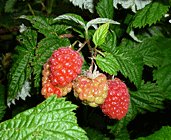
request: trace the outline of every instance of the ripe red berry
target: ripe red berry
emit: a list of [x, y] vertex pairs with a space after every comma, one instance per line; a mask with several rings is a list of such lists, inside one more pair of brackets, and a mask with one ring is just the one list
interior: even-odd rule
[[123, 118], [126, 114], [128, 111], [129, 104], [130, 100], [130, 98], [126, 84], [121, 81], [120, 79], [116, 78], [113, 80], [108, 80], [108, 95], [104, 102], [100, 107], [101, 107], [103, 113], [113, 119], [117, 119], [119, 120]]
[[50, 73], [49, 77], [52, 84], [55, 86], [63, 87], [67, 85], [73, 81], [81, 72], [82, 64], [83, 64], [83, 60], [79, 53], [77, 51], [70, 49], [72, 48], [66, 47], [62, 47], [55, 51], [54, 51], [52, 55], [49, 60], [50, 69]]
[[103, 74], [99, 74], [97, 77], [92, 79], [87, 77], [88, 76], [78, 76], [76, 80], [74, 81], [73, 85], [74, 93], [75, 97], [77, 97], [85, 104], [87, 104], [93, 107], [97, 107], [98, 105], [102, 104], [107, 96], [108, 85], [107, 84], [107, 79], [105, 75]]

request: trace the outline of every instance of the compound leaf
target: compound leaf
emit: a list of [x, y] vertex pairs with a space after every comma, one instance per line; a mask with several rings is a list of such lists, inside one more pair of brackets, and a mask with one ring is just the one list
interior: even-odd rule
[[96, 55], [98, 56], [95, 58], [97, 64], [101, 70], [105, 72], [110, 74], [111, 75], [116, 75], [118, 70], [119, 70], [119, 65], [116, 59], [113, 55], [109, 53], [105, 53], [105, 56], [104, 57], [100, 55]]
[[85, 131], [78, 126], [74, 111], [77, 107], [67, 100], [66, 102], [64, 98], [56, 98], [56, 96], [52, 96], [40, 104], [38, 106], [31, 109], [25, 111], [17, 115], [12, 119], [1, 123], [0, 126], [0, 135], [1, 139], [21, 140], [26, 139], [35, 139], [39, 140], [50, 139], [58, 139], [77, 140], [86, 140], [88, 139], [86, 135], [85, 136]]
[[169, 5], [165, 4], [161, 1], [157, 0], [159, 1], [155, 1], [149, 4], [142, 9], [136, 13], [135, 17], [132, 23], [132, 26], [136, 28], [139, 27], [139, 28], [144, 27], [148, 24], [151, 26], [153, 24], [154, 24], [161, 19], [163, 15], [167, 13], [169, 9]]

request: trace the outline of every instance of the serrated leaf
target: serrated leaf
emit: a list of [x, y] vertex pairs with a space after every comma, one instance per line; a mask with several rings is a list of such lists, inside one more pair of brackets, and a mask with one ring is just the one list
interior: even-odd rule
[[54, 19], [55, 20], [64, 20], [75, 21], [73, 22], [80, 24], [84, 29], [85, 27], [85, 22], [81, 16], [74, 14], [69, 14], [71, 13], [67, 14], [64, 14], [59, 16]]
[[110, 74], [111, 75], [116, 75], [118, 70], [119, 70], [119, 65], [116, 59], [112, 54], [107, 53], [106, 52], [104, 57], [100, 55], [96, 55], [98, 56], [95, 58], [97, 64], [101, 70], [105, 72]]
[[5, 12], [10, 13], [12, 13], [14, 10], [14, 6], [17, 1], [18, 0], [7, 0], [5, 6]]
[[26, 46], [24, 48], [28, 50], [29, 51], [30, 51], [36, 48], [37, 42], [37, 32], [33, 30], [29, 29], [27, 29], [27, 30], [22, 33], [24, 34], [19, 35], [17, 38], [20, 43], [20, 44]]
[[141, 56], [140, 55], [138, 56], [131, 51], [133, 49], [131, 49], [127, 52], [121, 52], [123, 51], [119, 52], [122, 54], [116, 54], [116, 56], [115, 56], [120, 68], [120, 71], [124, 76], [129, 78], [131, 82], [132, 82], [137, 86], [135, 87], [139, 87], [141, 83], [142, 76], [143, 64], [143, 60]]
[[61, 39], [54, 35], [55, 36], [50, 36], [43, 39], [38, 43], [38, 49], [36, 49], [36, 55], [34, 61], [34, 71], [33, 71], [35, 78], [34, 77], [35, 81], [35, 85], [33, 86], [38, 87], [40, 86], [41, 76], [42, 67], [43, 65], [51, 55], [53, 51], [59, 48], [60, 47], [65, 46], [69, 46], [70, 43], [68, 39]]
[[1, 121], [4, 116], [6, 108], [5, 101], [5, 87], [4, 86], [0, 84], [0, 119]]
[[88, 22], [87, 23], [85, 28], [88, 30], [89, 27], [92, 26], [99, 24], [105, 23], [116, 24], [121, 24], [119, 22], [106, 18], [95, 18], [97, 19], [93, 19]]
[[136, 140], [170, 140], [171, 138], [171, 127], [169, 126], [163, 126], [161, 129], [150, 135], [146, 137], [141, 137]]
[[93, 12], [94, 4], [93, 0], [68, 0], [74, 4], [72, 5], [79, 6], [79, 8], [84, 9], [88, 9], [92, 14]]
[[171, 68], [171, 64], [167, 64], [169, 65], [166, 65], [162, 67], [159, 68], [153, 72], [153, 76], [156, 81], [157, 79], [157, 84], [161, 87], [162, 91], [162, 92], [165, 97], [166, 98], [171, 100], [171, 83], [170, 85], [171, 81], [171, 70], [170, 72]]
[[113, 0], [100, 0], [96, 7], [97, 12], [101, 18], [106, 18], [113, 19], [114, 8], [113, 7]]
[[116, 49], [116, 45], [117, 41], [116, 35], [114, 31], [109, 31], [107, 34], [106, 39], [104, 43], [102, 45], [98, 46], [100, 48], [104, 51], [111, 53], [114, 53]]
[[144, 64], [150, 67], [156, 66], [156, 67], [161, 65], [163, 56], [162, 55], [159, 49], [160, 45], [161, 45], [160, 42], [157, 41], [155, 37], [150, 38], [144, 39], [142, 43], [140, 43], [136, 49], [137, 49], [137, 53], [142, 55], [143, 56], [143, 60]]
[[123, 5], [121, 6], [126, 9], [131, 8], [133, 12], [137, 12], [136, 11], [143, 8], [153, 0], [141, 0], [143, 1], [137, 0], [114, 0], [113, 3], [113, 4], [116, 9], [118, 4], [119, 4]]
[[19, 55], [17, 60], [11, 69], [10, 72], [8, 80], [9, 81], [8, 92], [7, 103], [11, 102], [12, 100], [16, 98], [21, 89], [23, 85], [26, 80], [27, 79], [29, 78], [31, 73], [30, 72], [30, 67], [29, 69], [28, 65], [30, 61], [31, 58], [32, 60], [32, 56], [31, 52], [27, 52], [23, 54], [21, 54]]
[[146, 111], [150, 111], [153, 112], [157, 110], [157, 109], [161, 109], [165, 106], [163, 106], [164, 97], [161, 92], [160, 88], [154, 83], [151, 83], [149, 82], [145, 84], [142, 81], [141, 86], [137, 91], [132, 91], [130, 92], [131, 96], [131, 100], [133, 104], [135, 104], [138, 111], [138, 112], [143, 113]]
[[144, 27], [148, 24], [150, 27], [153, 23], [154, 24], [158, 21], [167, 13], [169, 9], [169, 5], [166, 5], [160, 1], [155, 1], [151, 3], [144, 8], [137, 12], [134, 19], [132, 23], [132, 26], [136, 28], [139, 27], [139, 28]]
[[26, 19], [30, 21], [31, 22], [33, 27], [37, 29], [38, 29], [38, 31], [46, 36], [54, 35], [56, 35], [54, 34], [59, 35], [63, 33], [66, 33], [66, 30], [71, 27], [63, 25], [60, 25], [54, 24], [54, 20], [52, 18], [48, 18], [39, 16], [21, 16], [20, 18]]
[[99, 46], [103, 44], [105, 41], [106, 36], [109, 28], [109, 23], [104, 23], [106, 24], [101, 25], [95, 32], [93, 36], [93, 41], [95, 45], [95, 46]]
[[40, 140], [49, 139], [57, 139], [78, 140], [86, 140], [88, 139], [86, 135], [85, 136], [85, 131], [78, 126], [76, 118], [74, 113], [73, 112], [76, 108], [77, 107], [67, 100], [66, 102], [64, 98], [56, 98], [56, 96], [52, 96], [45, 100], [44, 102], [33, 108], [25, 111], [19, 114], [12, 119], [4, 122], [0, 124], [0, 135], [1, 139], [21, 140], [26, 139], [35, 139], [37, 140], [42, 139]]

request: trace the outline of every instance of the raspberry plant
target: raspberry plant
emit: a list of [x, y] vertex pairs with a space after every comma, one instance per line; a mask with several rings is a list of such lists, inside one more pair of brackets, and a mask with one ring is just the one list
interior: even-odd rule
[[[78, 139], [82, 140], [87, 139], [141, 139], [155, 139], [159, 138], [164, 139], [165, 135], [171, 131], [170, 126], [163, 126], [162, 129], [149, 136], [138, 134], [134, 137], [132, 133], [136, 130], [130, 126], [138, 117], [151, 112], [157, 112], [164, 111], [168, 108], [165, 103], [170, 103], [171, 97], [171, 61], [170, 63], [171, 55], [171, 26], [170, 11], [171, 1], [153, 0], [145, 0], [141, 1], [135, 0], [73, 0], [57, 2], [53, 1], [33, 0], [33, 2], [8, 0], [1, 3], [0, 10], [2, 13], [0, 17], [5, 17], [8, 19], [0, 20], [0, 25], [11, 32], [12, 22], [5, 21], [11, 19], [15, 24], [17, 32], [12, 35], [16, 37], [15, 48], [0, 56], [1, 59], [0, 70], [3, 74], [0, 75], [0, 117], [1, 121], [0, 126], [0, 138], [5, 139]], [[9, 15], [10, 14], [17, 18], [12, 19]], [[170, 134], [166, 137], [171, 139]], [[71, 8], [65, 6], [69, 4]]]

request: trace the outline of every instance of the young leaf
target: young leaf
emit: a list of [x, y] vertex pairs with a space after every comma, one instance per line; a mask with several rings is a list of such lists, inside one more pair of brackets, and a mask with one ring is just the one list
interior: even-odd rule
[[146, 111], [150, 111], [153, 112], [157, 110], [157, 109], [161, 109], [165, 106], [163, 106], [164, 96], [162, 94], [160, 89], [156, 84], [148, 82], [149, 83], [144, 84], [144, 82], [142, 82], [141, 87], [136, 91], [132, 91], [130, 92], [131, 96], [131, 100], [134, 105], [135, 103], [136, 109], [137, 107], [138, 112], [143, 113]]
[[74, 14], [69, 14], [71, 13], [67, 14], [61, 15], [55, 18], [54, 20], [64, 20], [75, 21], [73, 22], [80, 24], [84, 29], [85, 27], [85, 22], [82, 18], [81, 16]]
[[112, 54], [108, 53], [104, 53], [105, 55], [103, 58], [101, 55], [97, 55], [97, 57], [95, 59], [97, 64], [101, 70], [105, 72], [110, 74], [111, 75], [116, 75], [118, 70], [119, 70], [119, 65], [116, 59]]
[[72, 5], [79, 6], [79, 8], [84, 9], [88, 9], [92, 14], [93, 12], [94, 5], [93, 0], [68, 0], [74, 4]]
[[141, 137], [136, 140], [170, 140], [171, 138], [171, 127], [169, 126], [163, 126], [161, 129], [150, 135], [146, 137]]
[[19, 140], [28, 139], [34, 139], [38, 140], [47, 139], [58, 139], [77, 140], [86, 140], [88, 139], [86, 135], [85, 136], [85, 131], [78, 126], [76, 118], [74, 113], [73, 112], [76, 108], [77, 107], [67, 100], [66, 102], [64, 98], [56, 98], [56, 96], [52, 96], [45, 100], [44, 102], [33, 108], [25, 111], [19, 114], [12, 119], [4, 122], [0, 124], [0, 135], [1, 139], [15, 139]]
[[55, 34], [59, 35], [67, 32], [65, 31], [69, 28], [70, 28], [69, 26], [61, 25], [54, 24], [54, 20], [52, 18], [48, 18], [39, 16], [24, 16], [26, 15], [19, 17], [25, 19], [26, 19], [30, 21], [31, 22], [33, 27], [37, 29], [38, 29], [38, 31], [46, 36], [54, 35]]
[[40, 86], [41, 77], [42, 67], [43, 65], [48, 59], [51, 55], [53, 51], [57, 49], [62, 46], [69, 46], [70, 43], [68, 39], [61, 39], [54, 35], [52, 36], [50, 36], [43, 39], [38, 43], [38, 48], [36, 50], [36, 55], [34, 59], [34, 68], [33, 72], [35, 77], [34, 76], [35, 82], [34, 80], [35, 85], [33, 86], [38, 87]]
[[95, 18], [97, 19], [93, 19], [88, 22], [87, 23], [85, 28], [87, 31], [89, 27], [92, 26], [99, 24], [105, 23], [116, 24], [120, 24], [120, 23], [110, 19], [106, 18]]
[[109, 31], [107, 34], [106, 39], [104, 43], [102, 45], [98, 46], [100, 48], [104, 51], [111, 53], [111, 52], [114, 53], [116, 49], [116, 41], [117, 43], [116, 35], [114, 31]]
[[6, 107], [5, 102], [5, 87], [4, 86], [0, 84], [0, 119], [1, 121], [4, 116]]
[[93, 36], [93, 41], [95, 45], [95, 46], [99, 46], [103, 44], [105, 41], [106, 36], [109, 28], [109, 23], [104, 23], [106, 24], [101, 25], [95, 32]]
[[171, 93], [170, 95], [171, 91], [171, 83], [170, 85], [171, 81], [171, 70], [170, 72], [171, 68], [171, 64], [167, 64], [169, 65], [166, 65], [162, 67], [159, 68], [153, 72], [154, 79], [157, 80], [157, 84], [161, 87], [162, 91], [162, 92], [165, 97], [166, 98], [171, 100]]
[[144, 8], [137, 12], [134, 19], [132, 23], [132, 26], [136, 28], [139, 27], [139, 28], [144, 27], [148, 24], [151, 26], [153, 24], [154, 24], [161, 19], [164, 15], [165, 14], [167, 13], [169, 9], [169, 5], [163, 3], [162, 1], [158, 0], [159, 1], [155, 1], [151, 3]]
[[113, 0], [100, 0], [96, 7], [97, 12], [101, 18], [106, 18], [113, 19], [114, 8], [113, 5]]

